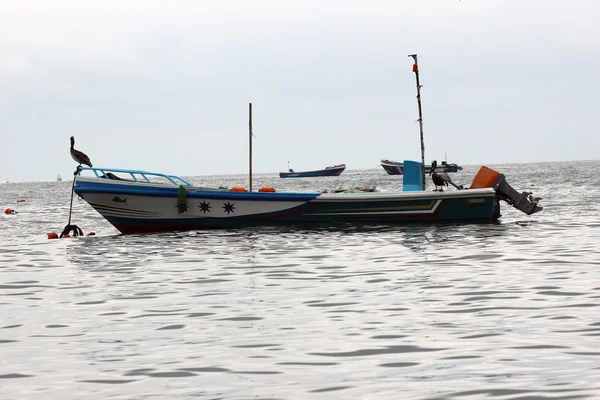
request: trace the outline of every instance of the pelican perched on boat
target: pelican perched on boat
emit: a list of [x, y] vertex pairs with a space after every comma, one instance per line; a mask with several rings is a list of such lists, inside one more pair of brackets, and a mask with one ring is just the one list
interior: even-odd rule
[[449, 183], [456, 188], [460, 190], [463, 189], [463, 185], [456, 185], [451, 179], [447, 173], [437, 173], [435, 170], [437, 166], [437, 161], [435, 160], [431, 162], [430, 175], [435, 186], [434, 192], [438, 190], [438, 186], [440, 187], [439, 191], [443, 191], [443, 185], [448, 186], [448, 182]]
[[81, 166], [82, 164], [87, 166], [92, 167], [92, 164], [88, 156], [84, 153], [80, 151], [75, 149], [74, 146], [75, 141], [73, 136], [71, 136], [70, 139], [71, 142], [70, 153], [73, 159]]

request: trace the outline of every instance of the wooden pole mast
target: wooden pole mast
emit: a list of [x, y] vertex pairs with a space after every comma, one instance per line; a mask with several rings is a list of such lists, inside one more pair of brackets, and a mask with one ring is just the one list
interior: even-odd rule
[[420, 131], [421, 152], [422, 168], [422, 190], [425, 190], [426, 186], [425, 177], [425, 158], [424, 154], [425, 150], [424, 141], [423, 130], [422, 109], [421, 102], [420, 89], [421, 87], [419, 79], [419, 74], [417, 54], [413, 54], [408, 56], [414, 58], [413, 71], [416, 77], [417, 97], [418, 107]]
[[252, 135], [253, 137], [252, 130], [252, 103], [249, 103], [249, 191], [252, 192]]

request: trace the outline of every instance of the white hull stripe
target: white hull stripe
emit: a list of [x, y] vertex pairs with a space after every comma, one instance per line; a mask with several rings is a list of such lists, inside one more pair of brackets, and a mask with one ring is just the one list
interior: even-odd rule
[[160, 213], [150, 211], [125, 209], [121, 208], [102, 205], [96, 204], [91, 203], [92, 207], [96, 210], [103, 215], [122, 216], [130, 216], [149, 217], [158, 216]]
[[[437, 200], [425, 206], [411, 206], [397, 207], [396, 210], [386, 211], [382, 211], [381, 208], [368, 210], [360, 210], [345, 212], [312, 213], [305, 213], [304, 215], [318, 216], [329, 215], [355, 215], [359, 216], [364, 215], [366, 216], [371, 215], [403, 215], [426, 214], [434, 214], [442, 202], [442, 200]], [[419, 208], [424, 207], [426, 208]]]

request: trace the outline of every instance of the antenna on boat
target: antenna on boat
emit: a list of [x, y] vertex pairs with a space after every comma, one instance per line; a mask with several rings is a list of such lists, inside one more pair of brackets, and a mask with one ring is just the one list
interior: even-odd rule
[[252, 103], [249, 103], [249, 191], [252, 192], [252, 138], [253, 137], [252, 130]]
[[414, 59], [413, 69], [412, 69], [415, 74], [416, 78], [417, 94], [417, 99], [418, 105], [420, 132], [421, 149], [422, 169], [422, 190], [425, 190], [426, 186], [425, 177], [425, 159], [424, 154], [425, 150], [423, 132], [422, 109], [421, 103], [420, 90], [421, 86], [419, 80], [419, 74], [417, 54], [408, 55]]

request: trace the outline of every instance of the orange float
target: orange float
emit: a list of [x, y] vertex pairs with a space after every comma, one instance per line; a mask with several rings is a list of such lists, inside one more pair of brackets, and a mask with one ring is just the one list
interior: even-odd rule
[[273, 187], [261, 187], [259, 190], [259, 192], [268, 192], [272, 193], [276, 191]]
[[229, 189], [231, 190], [229, 191], [236, 192], [247, 192], [247, 189], [243, 187], [233, 187]]

